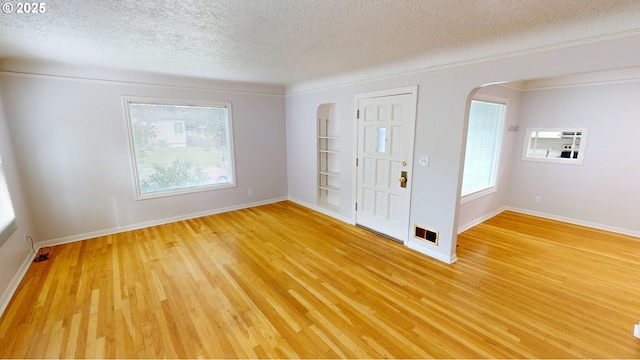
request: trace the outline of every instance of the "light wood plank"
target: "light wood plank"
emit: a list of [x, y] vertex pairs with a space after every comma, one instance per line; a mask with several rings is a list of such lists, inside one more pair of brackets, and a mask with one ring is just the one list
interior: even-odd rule
[[142, 229], [54, 247], [50, 261], [32, 264], [0, 321], [0, 358], [416, 358], [640, 358], [640, 340], [632, 337], [633, 324], [640, 320], [640, 239], [506, 211], [458, 236], [458, 263], [446, 265], [398, 244], [287, 201], [279, 203]]

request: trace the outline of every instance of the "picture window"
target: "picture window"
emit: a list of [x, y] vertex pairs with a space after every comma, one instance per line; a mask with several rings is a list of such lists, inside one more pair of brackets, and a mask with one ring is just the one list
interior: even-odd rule
[[229, 103], [197, 103], [174, 100], [129, 97], [124, 99], [129, 128], [137, 198], [142, 199], [223, 188], [235, 186], [231, 107]]

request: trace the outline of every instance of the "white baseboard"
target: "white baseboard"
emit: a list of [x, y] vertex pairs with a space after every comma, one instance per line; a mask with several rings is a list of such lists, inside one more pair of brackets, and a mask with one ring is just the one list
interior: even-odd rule
[[263, 205], [287, 200], [286, 196], [262, 201], [242, 204], [221, 208], [195, 213], [188, 214], [167, 218], [160, 219], [114, 228], [105, 229], [66, 237], [42, 241], [36, 244], [38, 248], [53, 246], [105, 236], [123, 232], [129, 231], [186, 220], [206, 216]]
[[411, 240], [406, 242], [405, 241], [405, 246], [411, 249], [433, 258], [437, 260], [441, 261], [447, 264], [454, 264], [457, 260], [457, 254], [449, 255], [443, 254], [425, 246], [421, 246], [420, 243]]
[[482, 216], [479, 218], [475, 219], [468, 223], [458, 227], [458, 234], [459, 234], [485, 221], [495, 216], [508, 209], [506, 206], [500, 208]]
[[343, 222], [353, 225], [355, 225], [353, 219], [346, 217], [336, 212], [327, 209], [317, 205], [309, 203], [293, 197], [289, 197], [288, 200], [295, 203], [313, 210], [334, 218]]
[[596, 223], [552, 214], [524, 209], [512, 207], [506, 207], [505, 211], [506, 210], [512, 211], [520, 213], [549, 219], [568, 223], [581, 226], [607, 231], [640, 238], [640, 231], [617, 227], [604, 224]]
[[30, 251], [27, 256], [4, 292], [0, 298], [0, 316], [2, 316], [12, 298], [16, 291], [22, 280], [26, 274], [33, 260], [35, 255]]
[[528, 215], [564, 222], [572, 224], [621, 234], [640, 238], [640, 231], [611, 226], [609, 225], [591, 222], [578, 219], [561, 216], [548, 213], [513, 207], [508, 206], [504, 206], [490, 213], [484, 215], [458, 228], [458, 234], [459, 234], [507, 210]]

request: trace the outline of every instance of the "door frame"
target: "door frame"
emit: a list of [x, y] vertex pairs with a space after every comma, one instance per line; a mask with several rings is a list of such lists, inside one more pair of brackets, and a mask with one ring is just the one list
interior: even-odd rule
[[[370, 98], [409, 94], [411, 95], [412, 101], [415, 106], [414, 116], [415, 116], [414, 128], [411, 129], [413, 141], [413, 145], [411, 149], [412, 168], [411, 169], [412, 179], [415, 165], [413, 160], [415, 156], [415, 126], [417, 126], [417, 112], [418, 108], [417, 103], [418, 89], [418, 85], [413, 85], [404, 87], [394, 88], [354, 94], [353, 121], [353, 151], [354, 157], [352, 160], [352, 200], [351, 205], [352, 217], [352, 224], [357, 226], [357, 212], [355, 207], [357, 202], [358, 170], [356, 163], [358, 156], [359, 138], [358, 113], [360, 100]], [[413, 188], [413, 183], [409, 191], [408, 211], [407, 228], [407, 237], [404, 241], [405, 247], [407, 243], [410, 231], [411, 204]]]

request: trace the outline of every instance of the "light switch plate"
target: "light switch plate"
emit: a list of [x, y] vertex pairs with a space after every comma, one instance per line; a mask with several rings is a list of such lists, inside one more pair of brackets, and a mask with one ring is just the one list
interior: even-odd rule
[[419, 156], [419, 164], [422, 166], [429, 166], [429, 157], [427, 156]]

